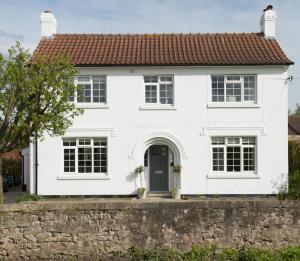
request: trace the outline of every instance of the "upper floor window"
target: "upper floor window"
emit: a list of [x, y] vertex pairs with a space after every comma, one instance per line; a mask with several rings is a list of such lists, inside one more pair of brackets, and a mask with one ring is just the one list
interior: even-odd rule
[[107, 99], [106, 96], [106, 78], [102, 76], [77, 76], [75, 79], [75, 84], [78, 88], [77, 92], [74, 96], [70, 97], [70, 101], [72, 102], [81, 103], [106, 103]]
[[256, 75], [211, 75], [212, 83], [212, 102], [256, 102]]
[[256, 164], [256, 141], [255, 137], [212, 137], [212, 170], [215, 172], [254, 172]]
[[144, 76], [145, 90], [145, 103], [148, 104], [166, 104], [173, 105], [174, 103], [174, 96], [173, 77], [171, 76]]

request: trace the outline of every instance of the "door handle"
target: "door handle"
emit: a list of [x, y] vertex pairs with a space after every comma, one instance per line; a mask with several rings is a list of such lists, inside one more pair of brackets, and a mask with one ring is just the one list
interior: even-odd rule
[[153, 172], [156, 174], [163, 174], [163, 171], [162, 170], [158, 170]]

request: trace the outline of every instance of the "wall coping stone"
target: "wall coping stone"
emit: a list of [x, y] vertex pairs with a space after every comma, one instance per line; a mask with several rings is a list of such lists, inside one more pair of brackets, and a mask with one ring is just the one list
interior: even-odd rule
[[113, 210], [136, 209], [185, 209], [185, 208], [189, 209], [193, 208], [198, 209], [204, 209], [208, 208], [212, 209], [217, 208], [245, 208], [254, 207], [259, 209], [266, 208], [294, 208], [300, 210], [300, 200], [282, 200], [282, 201], [275, 199], [203, 199], [176, 200], [166, 199], [159, 200], [157, 199], [153, 200], [149, 199], [143, 200], [113, 199], [82, 199], [78, 200], [44, 200], [33, 202], [9, 204], [0, 205], [0, 213], [11, 212], [24, 212], [47, 211], [58, 211], [67, 209], [86, 210]]

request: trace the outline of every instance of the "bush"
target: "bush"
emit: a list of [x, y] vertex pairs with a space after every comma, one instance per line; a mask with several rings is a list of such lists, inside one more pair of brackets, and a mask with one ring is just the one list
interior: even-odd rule
[[218, 248], [212, 245], [205, 244], [202, 246], [195, 246], [189, 251], [182, 253], [173, 249], [145, 249], [134, 247], [131, 248], [125, 253], [118, 252], [113, 255], [113, 260], [127, 260], [140, 261], [144, 260], [153, 261], [199, 261], [219, 260], [222, 261], [289, 261], [296, 261], [300, 260], [300, 246], [296, 247], [290, 247], [277, 250], [270, 249], [270, 250], [246, 247], [234, 248]]

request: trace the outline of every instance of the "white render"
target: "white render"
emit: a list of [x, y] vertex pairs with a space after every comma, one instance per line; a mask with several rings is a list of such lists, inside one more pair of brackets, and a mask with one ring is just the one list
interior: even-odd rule
[[57, 27], [57, 21], [55, 17], [52, 12], [48, 11], [44, 11], [46, 12], [42, 12], [40, 16], [41, 32], [41, 37], [52, 37], [55, 33], [56, 35]]
[[[43, 141], [38, 143], [38, 194], [45, 195], [133, 195], [137, 193], [138, 181], [134, 172], [136, 167], [142, 165], [145, 151], [151, 144], [166, 144], [173, 151], [176, 163], [182, 166], [180, 182], [181, 194], [276, 194], [282, 185], [286, 184], [288, 172], [288, 79], [287, 66], [229, 66], [227, 67], [146, 67], [124, 68], [80, 68], [80, 75], [106, 76], [107, 88], [107, 104], [95, 106], [91, 105], [86, 106], [84, 114], [75, 119], [72, 127], [66, 132], [65, 137], [108, 137], [108, 175], [82, 174], [64, 174], [63, 169], [63, 150], [61, 137], [46, 137]], [[252, 174], [238, 173], [214, 174], [211, 168], [211, 136], [255, 136], [257, 141], [256, 172]], [[257, 100], [256, 104], [236, 103], [212, 103], [211, 98], [211, 78], [212, 74], [257, 74]], [[174, 79], [174, 107], [157, 106], [149, 107], [144, 104], [144, 75], [172, 75]], [[34, 169], [32, 166], [30, 191], [35, 194], [34, 177]], [[147, 190], [149, 190], [149, 177], [146, 170], [144, 180]], [[173, 175], [170, 171], [169, 190], [174, 186]], [[31, 145], [31, 156], [33, 150]]]

